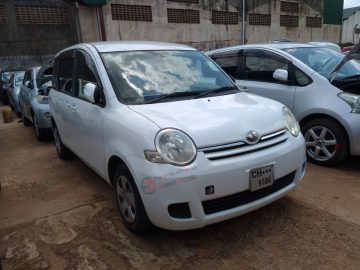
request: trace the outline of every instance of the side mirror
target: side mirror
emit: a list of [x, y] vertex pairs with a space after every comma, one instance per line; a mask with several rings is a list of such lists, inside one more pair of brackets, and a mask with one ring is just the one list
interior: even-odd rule
[[25, 81], [25, 87], [32, 89], [33, 87], [32, 86], [32, 82], [31, 81], [27, 81], [26, 83]]
[[98, 98], [98, 86], [93, 83], [86, 83], [83, 90], [84, 98], [85, 98], [93, 104], [97, 102]]
[[273, 78], [278, 81], [287, 83], [288, 81], [288, 71], [283, 69], [276, 69], [273, 74]]

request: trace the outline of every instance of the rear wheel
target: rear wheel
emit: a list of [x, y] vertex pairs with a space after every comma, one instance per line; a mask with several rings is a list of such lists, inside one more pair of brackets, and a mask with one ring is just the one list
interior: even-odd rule
[[128, 229], [135, 233], [144, 233], [154, 228], [149, 220], [139, 193], [135, 183], [129, 171], [125, 165], [119, 165], [116, 170], [114, 174], [114, 188], [119, 212], [123, 222]]
[[336, 165], [340, 163], [348, 157], [349, 153], [349, 145], [347, 137], [344, 130], [339, 124], [334, 121], [330, 119], [324, 118], [318, 118], [320, 119], [315, 119], [308, 122], [303, 126], [302, 131], [304, 135], [306, 143], [306, 151], [308, 159], [314, 163], [321, 165], [328, 166]]
[[55, 125], [53, 128], [53, 132], [54, 142], [57, 154], [60, 159], [65, 160], [70, 159], [72, 156], [72, 152], [64, 145], [62, 141], [57, 127]]

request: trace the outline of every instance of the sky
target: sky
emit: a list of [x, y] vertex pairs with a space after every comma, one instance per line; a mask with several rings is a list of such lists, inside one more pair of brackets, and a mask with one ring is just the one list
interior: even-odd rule
[[357, 6], [360, 6], [360, 0], [344, 0], [344, 8], [349, 8]]

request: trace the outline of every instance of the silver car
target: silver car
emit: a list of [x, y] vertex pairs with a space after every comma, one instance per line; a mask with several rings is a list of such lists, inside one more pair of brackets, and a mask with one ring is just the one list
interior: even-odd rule
[[23, 123], [25, 126], [29, 126], [33, 124], [36, 136], [40, 140], [44, 140], [48, 138], [51, 133], [51, 126], [48, 93], [52, 85], [52, 64], [41, 67], [34, 67], [26, 71], [24, 76], [23, 83], [21, 86], [19, 102], [20, 104]]
[[20, 87], [22, 84], [24, 76], [25, 71], [18, 71], [20, 72], [15, 72], [10, 78], [9, 83], [9, 87], [7, 91], [8, 99], [11, 107], [13, 111], [15, 111], [18, 116], [20, 116], [21, 112], [19, 104], [19, 99]]
[[307, 155], [310, 161], [323, 165], [335, 165], [343, 161], [349, 154], [360, 155], [360, 59], [359, 55], [360, 45], [345, 57], [340, 53], [328, 48], [309, 44], [289, 43], [270, 43], [238, 46], [216, 50], [206, 53], [233, 78], [238, 87], [244, 91], [267, 97], [281, 102], [291, 109], [301, 126], [307, 145]]

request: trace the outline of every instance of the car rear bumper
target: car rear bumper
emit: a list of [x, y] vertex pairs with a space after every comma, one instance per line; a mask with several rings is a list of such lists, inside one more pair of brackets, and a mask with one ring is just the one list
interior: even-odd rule
[[[301, 135], [295, 138], [288, 134], [288, 139], [282, 143], [260, 151], [214, 161], [209, 160], [203, 152], [198, 152], [197, 158], [192, 164], [185, 167], [177, 167], [165, 164], [156, 164], [146, 161], [143, 157], [129, 156], [127, 162], [133, 175], [149, 218], [154, 225], [171, 230], [182, 230], [198, 228], [238, 216], [266, 205], [284, 196], [298, 185], [304, 175], [306, 164], [305, 147], [304, 140]], [[253, 192], [249, 192], [249, 170], [273, 164], [275, 182], [273, 186]], [[209, 190], [213, 189], [215, 193], [206, 195]]]

